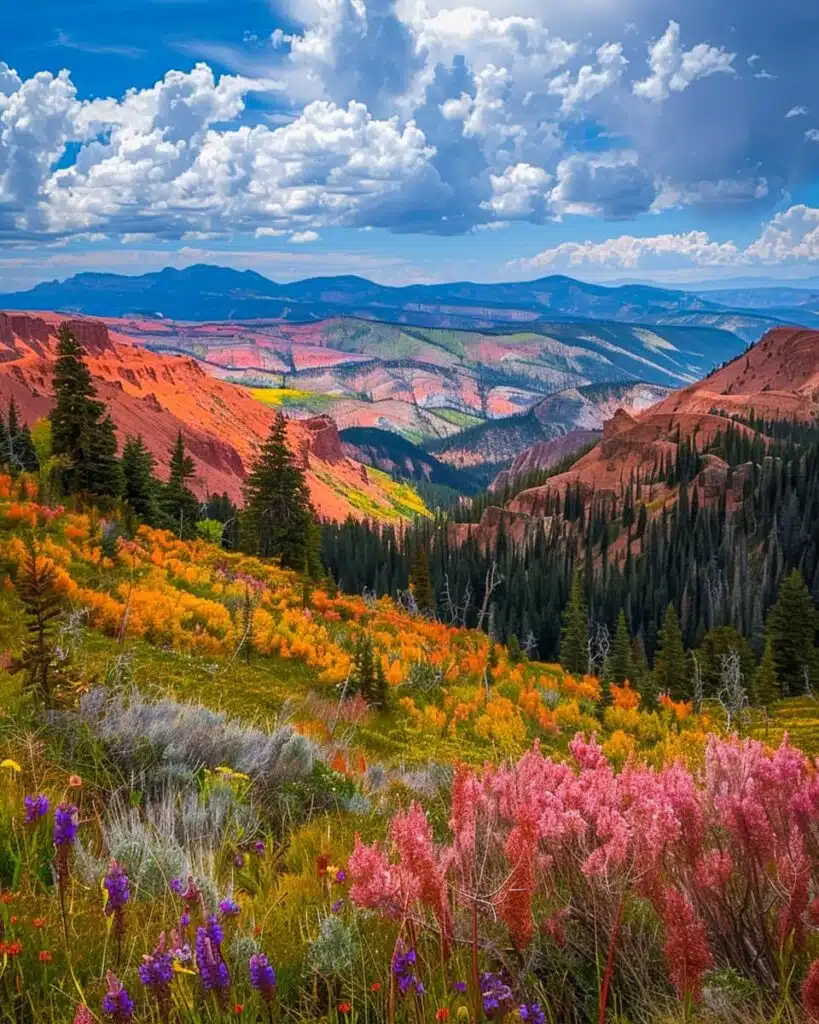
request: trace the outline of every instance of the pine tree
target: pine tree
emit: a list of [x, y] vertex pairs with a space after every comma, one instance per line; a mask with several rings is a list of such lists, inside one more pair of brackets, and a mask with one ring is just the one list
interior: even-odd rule
[[88, 489], [91, 494], [103, 497], [116, 498], [121, 496], [123, 485], [123, 471], [117, 455], [117, 443], [115, 426], [110, 416], [106, 415], [97, 426], [93, 433], [89, 447], [91, 458], [88, 468]]
[[30, 431], [27, 424], [20, 424], [19, 414], [13, 396], [9, 402], [6, 425], [0, 425], [0, 444], [2, 448], [0, 452], [0, 462], [6, 462], [13, 472], [36, 472], [39, 467], [39, 462]]
[[151, 526], [157, 526], [160, 520], [159, 495], [159, 485], [155, 475], [155, 458], [145, 446], [141, 435], [135, 437], [129, 436], [124, 444], [121, 462], [124, 480], [123, 497], [139, 520]]
[[766, 644], [762, 660], [754, 676], [752, 694], [754, 704], [765, 709], [770, 708], [781, 696], [779, 685], [777, 678], [772, 642], [769, 640]]
[[614, 638], [611, 653], [608, 660], [608, 674], [611, 682], [621, 684], [626, 680], [632, 680], [632, 664], [631, 641], [624, 611], [621, 609], [618, 615]]
[[309, 557], [309, 540], [312, 530], [311, 523], [315, 518], [303, 472], [295, 465], [286, 441], [286, 421], [280, 413], [274, 422], [268, 438], [258, 453], [244, 487], [244, 506], [240, 521], [240, 543], [243, 551], [265, 558], [280, 558], [283, 566], [303, 571], [307, 559], [308, 569], [314, 564]]
[[199, 504], [195, 496], [187, 486], [187, 482], [194, 474], [193, 460], [186, 454], [183, 437], [180, 430], [171, 453], [169, 480], [163, 489], [162, 500], [163, 511], [169, 526], [181, 539], [190, 539], [196, 535], [196, 523], [198, 518]]
[[506, 643], [509, 661], [513, 664], [517, 664], [523, 662], [526, 658], [517, 635], [513, 633], [507, 637]]
[[57, 688], [72, 678], [67, 660], [59, 654], [54, 641], [54, 622], [62, 613], [64, 600], [56, 584], [56, 570], [52, 563], [41, 557], [34, 539], [30, 537], [26, 542], [26, 552], [17, 589], [25, 610], [27, 636], [20, 656], [14, 659], [9, 668], [10, 674], [24, 673], [24, 686], [45, 709], [53, 707]]
[[374, 703], [374, 695], [377, 688], [376, 669], [376, 659], [372, 637], [367, 633], [363, 631], [356, 644], [353, 656], [353, 667], [349, 690], [359, 694], [370, 703]]
[[809, 591], [800, 572], [795, 569], [782, 582], [775, 603], [768, 614], [766, 638], [772, 647], [776, 674], [783, 696], [792, 696], [805, 691], [806, 674], [810, 683], [817, 685], [817, 655], [815, 644], [817, 625], [817, 613]]
[[676, 610], [670, 602], [666, 609], [663, 625], [659, 639], [659, 648], [655, 660], [654, 673], [656, 684], [660, 692], [665, 692], [675, 700], [688, 700], [691, 695], [691, 686], [688, 676], [686, 655]]
[[420, 543], [415, 553], [410, 571], [409, 581], [416, 605], [421, 614], [431, 617], [435, 615], [437, 608], [434, 589], [431, 582], [429, 560], [426, 549]]
[[581, 572], [576, 570], [573, 577], [568, 604], [564, 612], [560, 644], [560, 661], [564, 670], [575, 675], [582, 675], [587, 671], [588, 661], [589, 619]]
[[51, 414], [53, 455], [65, 457], [69, 467], [61, 472], [61, 481], [64, 491], [104, 497], [118, 497], [117, 487], [121, 480], [116, 467], [116, 445], [113, 424], [108, 417], [104, 417], [105, 407], [96, 397], [96, 391], [85, 358], [85, 352], [65, 323], [59, 328], [57, 356], [53, 380], [55, 404]]

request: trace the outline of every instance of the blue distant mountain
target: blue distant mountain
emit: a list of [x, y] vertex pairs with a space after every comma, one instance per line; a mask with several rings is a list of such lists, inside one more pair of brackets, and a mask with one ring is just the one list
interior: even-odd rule
[[356, 276], [321, 277], [279, 284], [258, 273], [200, 264], [179, 270], [171, 268], [138, 276], [82, 273], [66, 280], [42, 283], [27, 291], [0, 295], [0, 308], [61, 311], [108, 317], [139, 316], [192, 321], [274, 319], [303, 322], [337, 316], [354, 316], [415, 325], [457, 328], [487, 328], [546, 321], [612, 320], [617, 322], [715, 327], [731, 331], [745, 341], [754, 340], [780, 320], [775, 309], [752, 309], [724, 304], [704, 295], [637, 284], [605, 287], [554, 274], [534, 281], [483, 284], [466, 282], [398, 287], [384, 286]]

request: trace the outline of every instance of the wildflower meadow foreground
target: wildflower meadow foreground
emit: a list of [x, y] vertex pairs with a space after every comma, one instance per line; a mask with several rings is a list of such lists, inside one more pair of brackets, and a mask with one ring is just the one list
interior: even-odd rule
[[628, 686], [574, 677], [492, 643], [485, 634], [444, 626], [383, 600], [353, 598], [269, 563], [143, 526], [130, 532], [118, 519], [37, 502], [36, 487], [24, 477], [0, 479], [0, 636], [5, 654], [0, 679], [0, 1020], [16, 1024], [299, 1022], [523, 1021], [538, 1024], [621, 1024], [710, 1021], [797, 1022], [819, 1020], [819, 777], [816, 758], [787, 741], [774, 714], [740, 716], [739, 736], [718, 709], [643, 696]]

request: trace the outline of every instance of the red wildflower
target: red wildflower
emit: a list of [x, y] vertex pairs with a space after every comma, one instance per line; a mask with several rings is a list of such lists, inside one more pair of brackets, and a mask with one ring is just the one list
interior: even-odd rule
[[352, 1008], [350, 1003], [346, 1002], [338, 1003], [338, 1011], [343, 1014], [349, 1014]]
[[381, 991], [382, 986], [380, 982], [375, 981], [370, 984], [370, 991], [376, 993]]
[[668, 888], [663, 899], [663, 921], [666, 933], [664, 951], [669, 977], [681, 998], [699, 999], [702, 975], [712, 965], [712, 958], [708, 947], [705, 926], [697, 917], [689, 901], [675, 888]]
[[46, 923], [46, 919], [42, 917], [32, 919], [32, 923], [33, 927], [38, 928], [38, 929], [44, 927], [45, 923]]
[[14, 958], [22, 952], [23, 947], [21, 941], [14, 941], [5, 945], [5, 954], [10, 958]]
[[52, 956], [51, 952], [46, 950], [42, 950], [39, 954], [39, 961], [42, 963], [50, 963], [52, 960]]
[[510, 833], [505, 846], [505, 853], [512, 866], [505, 884], [496, 901], [499, 915], [506, 925], [516, 947], [523, 951], [529, 944], [533, 935], [532, 912], [532, 901], [536, 887], [535, 863], [537, 854], [538, 832], [537, 820], [529, 808], [522, 808], [519, 820]]
[[436, 1021], [445, 1021], [449, 1020], [450, 1012], [448, 1008], [441, 1008], [436, 1011], [435, 1017]]
[[240, 1003], [236, 1003], [234, 1006], [234, 1013], [237, 1015], [241, 1015], [244, 1009], [244, 1005]]
[[69, 777], [68, 784], [69, 788], [78, 788], [82, 787], [83, 783], [82, 779], [79, 775], [73, 774]]
[[329, 856], [325, 854], [320, 854], [317, 858], [317, 871], [318, 877], [322, 878], [326, 876], [329, 862]]
[[0, 902], [1, 902], [7, 905], [11, 903], [13, 899], [13, 893], [8, 891], [0, 893]]
[[802, 1000], [804, 1008], [810, 1021], [819, 1022], [819, 960], [814, 960], [809, 969], [802, 987]]
[[86, 1005], [80, 1003], [77, 1007], [73, 1024], [94, 1024], [95, 1019]]
[[17, 923], [18, 919], [16, 915], [11, 915], [9, 919], [11, 925], [12, 924], [13, 925]]

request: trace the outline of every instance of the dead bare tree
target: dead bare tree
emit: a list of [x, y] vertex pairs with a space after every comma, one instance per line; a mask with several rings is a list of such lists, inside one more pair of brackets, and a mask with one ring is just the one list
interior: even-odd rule
[[465, 627], [467, 615], [472, 603], [472, 588], [471, 581], [467, 581], [461, 601], [457, 601], [457, 595], [453, 595], [448, 574], [445, 574], [443, 587], [442, 602], [449, 625]]
[[741, 732], [748, 709], [748, 696], [745, 688], [740, 655], [736, 649], [732, 649], [721, 658], [720, 681], [721, 685], [717, 698], [726, 716], [726, 728], [730, 731], [734, 723]]
[[482, 630], [489, 610], [492, 594], [503, 582], [504, 577], [498, 568], [497, 563], [494, 559], [487, 570], [485, 578], [485, 587], [483, 601], [479, 612], [477, 624], [477, 629]]
[[533, 660], [537, 659], [539, 653], [537, 640], [532, 630], [530, 630], [521, 646], [522, 649], [528, 659]]
[[704, 696], [702, 673], [699, 659], [696, 652], [692, 651], [691, 656], [693, 667], [693, 703], [695, 713], [699, 714], [701, 710]]
[[604, 673], [611, 647], [611, 634], [606, 624], [598, 622], [590, 629], [587, 644], [587, 671], [589, 675], [602, 677]]

